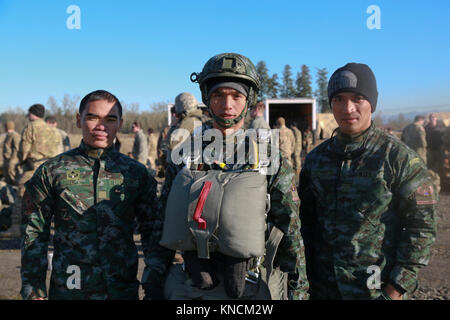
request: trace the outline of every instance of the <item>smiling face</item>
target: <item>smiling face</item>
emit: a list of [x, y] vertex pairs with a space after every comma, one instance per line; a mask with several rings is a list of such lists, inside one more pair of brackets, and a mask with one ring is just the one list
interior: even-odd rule
[[83, 141], [89, 146], [93, 148], [106, 148], [112, 145], [116, 136], [122, 125], [123, 121], [120, 117], [119, 109], [115, 102], [110, 102], [106, 100], [96, 100], [88, 103], [83, 111], [81, 115], [77, 114], [77, 127], [82, 129]]
[[[241, 114], [244, 109], [246, 105], [246, 96], [234, 89], [230, 88], [223, 87], [217, 89], [211, 94], [209, 106], [213, 114], [224, 119], [233, 119], [237, 117]], [[242, 127], [245, 119], [244, 118], [233, 126], [225, 130], [218, 124], [214, 121], [213, 126], [223, 132], [233, 132], [237, 130]]]
[[370, 127], [372, 110], [371, 105], [366, 98], [358, 94], [351, 92], [344, 92], [337, 94], [332, 98], [331, 105], [334, 117], [339, 126], [340, 132], [347, 134], [355, 134], [363, 131]]

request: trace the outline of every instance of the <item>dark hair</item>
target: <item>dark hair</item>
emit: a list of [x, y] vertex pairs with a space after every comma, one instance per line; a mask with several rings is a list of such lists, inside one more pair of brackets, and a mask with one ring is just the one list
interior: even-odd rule
[[89, 102], [101, 100], [105, 100], [109, 102], [115, 102], [115, 106], [119, 107], [118, 108], [119, 113], [119, 117], [122, 118], [122, 107], [120, 102], [117, 98], [116, 96], [109, 92], [104, 90], [97, 90], [88, 94], [81, 100], [79, 108], [79, 114], [81, 115], [84, 110]]
[[149, 133], [153, 133], [154, 132], [153, 128], [148, 128], [147, 132]]
[[45, 118], [45, 122], [47, 122], [51, 124], [53, 124], [57, 122], [55, 117], [53, 116], [49, 116]]
[[419, 115], [415, 116], [415, 117], [414, 121], [417, 122], [415, 121], [425, 120], [425, 117], [422, 115]]
[[142, 128], [141, 123], [136, 121], [135, 120], [132, 124], [132, 126], [136, 126], [137, 127]]

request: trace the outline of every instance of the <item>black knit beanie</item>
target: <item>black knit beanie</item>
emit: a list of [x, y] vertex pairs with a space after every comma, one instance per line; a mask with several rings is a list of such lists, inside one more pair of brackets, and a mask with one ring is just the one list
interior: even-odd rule
[[365, 64], [353, 63], [349, 63], [344, 66], [336, 70], [331, 77], [328, 83], [328, 95], [330, 106], [333, 97], [337, 94], [343, 92], [353, 92], [362, 95], [370, 102], [373, 114], [376, 108], [378, 95], [376, 80], [372, 70]]
[[35, 104], [31, 106], [30, 105], [28, 112], [33, 114], [39, 117], [39, 118], [43, 118], [45, 113], [45, 107], [41, 104]]

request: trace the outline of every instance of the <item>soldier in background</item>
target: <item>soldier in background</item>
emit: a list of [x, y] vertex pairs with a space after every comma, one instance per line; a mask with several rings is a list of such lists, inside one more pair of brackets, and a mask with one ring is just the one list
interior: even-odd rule
[[157, 148], [158, 138], [154, 132], [153, 128], [149, 128], [147, 131], [147, 135], [148, 155], [148, 160], [150, 164], [150, 168], [156, 170], [157, 166], [156, 167], [157, 153]]
[[175, 99], [175, 106], [174, 104], [175, 111], [179, 120], [176, 129], [184, 129], [182, 130], [176, 130], [171, 134], [169, 142], [169, 149], [172, 150], [186, 139], [193, 133], [196, 128], [200, 127], [205, 120], [202, 111], [198, 107], [198, 102], [194, 96], [190, 93], [184, 92], [178, 95]]
[[164, 173], [167, 167], [168, 163], [168, 159], [170, 156], [169, 143], [171, 134], [176, 128], [179, 120], [175, 111], [175, 107], [172, 107], [170, 111], [171, 111], [171, 120], [170, 124], [162, 129], [158, 138], [157, 149], [158, 160], [160, 167], [157, 177], [164, 177]]
[[70, 139], [68, 134], [63, 130], [57, 127], [57, 122], [55, 117], [53, 116], [50, 116], [46, 117], [45, 122], [50, 126], [56, 128], [60, 134], [61, 136], [61, 145], [59, 153], [62, 153], [67, 151], [71, 149]]
[[297, 124], [294, 120], [290, 126], [290, 128], [294, 133], [295, 139], [295, 143], [293, 159], [294, 171], [295, 169], [296, 184], [298, 185], [299, 181], [299, 177], [302, 165], [301, 157], [302, 145], [302, 135], [301, 131], [297, 128]]
[[[116, 151], [113, 145], [115, 137], [123, 124], [122, 107], [118, 99], [109, 92], [100, 90], [89, 93], [81, 100], [77, 117], [77, 127], [82, 128], [82, 139], [80, 146], [45, 162], [27, 183], [24, 198], [21, 273], [22, 284], [21, 293], [23, 299], [42, 300], [46, 298], [58, 300], [116, 299], [127, 300], [138, 299], [140, 281], [136, 280], [138, 268], [138, 252], [133, 237], [136, 222], [141, 237], [145, 266], [142, 278], [142, 284], [146, 292], [150, 271], [148, 267], [158, 250], [157, 240], [160, 236], [158, 229], [161, 224], [158, 220], [156, 191], [157, 183], [149, 174], [144, 165]], [[47, 256], [50, 234], [50, 225], [53, 218], [55, 222], [54, 249], [49, 293], [46, 289]]]
[[132, 157], [141, 163], [145, 165], [147, 164], [148, 152], [147, 139], [142, 129], [142, 127], [140, 123], [136, 121], [132, 123], [132, 130], [135, 134], [134, 144], [133, 145], [132, 152]]
[[281, 154], [288, 160], [291, 166], [293, 165], [292, 156], [294, 152], [295, 146], [295, 137], [293, 133], [290, 129], [286, 127], [285, 120], [283, 117], [279, 117], [276, 121], [276, 128], [279, 129], [279, 146]]
[[422, 158], [426, 165], [427, 163], [427, 145], [426, 134], [425, 130], [423, 126], [425, 119], [425, 117], [421, 115], [417, 115], [414, 120], [414, 123], [409, 124], [403, 129], [401, 139], [407, 146], [416, 151], [418, 155]]
[[15, 130], [15, 123], [12, 121], [7, 121], [5, 124], [6, 136], [4, 140], [3, 149], [3, 171], [5, 178], [7, 184], [14, 185], [16, 184], [16, 167], [19, 161], [18, 154], [20, 143], [21, 138], [19, 134]]
[[45, 107], [40, 104], [35, 104], [29, 107], [28, 116], [29, 122], [22, 131], [19, 152], [19, 160], [21, 167], [21, 173], [16, 178], [16, 183], [19, 188], [19, 196], [23, 196], [24, 186], [25, 182], [29, 180], [39, 166], [47, 160], [59, 154], [61, 143], [61, 134], [54, 128], [45, 123], [43, 119], [45, 114]]
[[301, 172], [299, 193], [301, 200], [300, 214], [305, 248], [311, 299], [376, 299], [399, 300], [408, 298], [418, 288], [418, 270], [429, 263], [430, 247], [434, 243], [436, 234], [436, 215], [437, 194], [424, 163], [417, 154], [397, 139], [376, 127], [371, 118], [376, 107], [378, 94], [375, 76], [366, 64], [350, 63], [332, 73], [328, 86], [328, 96], [333, 114], [339, 126], [335, 135], [318, 146], [308, 154]]
[[303, 133], [303, 149], [304, 149], [306, 154], [308, 154], [311, 150], [313, 146], [313, 134], [310, 128], [308, 126]]
[[443, 135], [443, 131], [438, 125], [436, 115], [432, 113], [429, 116], [429, 123], [425, 127], [427, 146], [427, 164], [429, 169], [435, 171], [442, 179], [443, 175], [443, 166], [444, 158], [443, 141], [442, 139]]
[[253, 120], [252, 121], [249, 127], [249, 129], [271, 129], [269, 125], [267, 123], [264, 118], [265, 105], [262, 100], [258, 100], [255, 106], [251, 108], [250, 114]]

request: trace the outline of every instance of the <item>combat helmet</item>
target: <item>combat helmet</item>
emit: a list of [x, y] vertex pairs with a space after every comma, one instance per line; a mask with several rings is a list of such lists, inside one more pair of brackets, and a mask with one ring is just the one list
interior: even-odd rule
[[225, 128], [230, 127], [238, 122], [247, 115], [248, 107], [256, 104], [258, 94], [261, 84], [255, 67], [251, 60], [242, 55], [234, 53], [224, 53], [211, 57], [206, 63], [200, 73], [195, 72], [191, 74], [191, 81], [199, 83], [203, 101], [205, 105], [209, 106], [208, 92], [213, 85], [223, 81], [232, 82], [239, 82], [247, 85], [249, 89], [247, 97], [247, 102], [246, 106], [240, 115], [234, 119], [223, 119], [213, 114], [209, 108], [210, 114], [218, 124]]
[[174, 105], [176, 114], [177, 113], [189, 113], [197, 109], [198, 105], [198, 101], [196, 99], [192, 94], [187, 92], [183, 92], [178, 95], [175, 99], [175, 105]]

